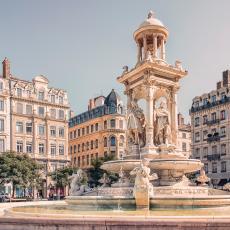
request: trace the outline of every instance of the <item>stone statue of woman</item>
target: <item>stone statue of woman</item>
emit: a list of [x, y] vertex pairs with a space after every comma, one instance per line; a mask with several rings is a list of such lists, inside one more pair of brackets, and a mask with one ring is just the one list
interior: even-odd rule
[[166, 144], [167, 145], [172, 143], [172, 139], [170, 123], [170, 115], [165, 102], [163, 100], [160, 104], [159, 108], [156, 108], [154, 112], [154, 118], [156, 130], [155, 133], [155, 143], [158, 145]]

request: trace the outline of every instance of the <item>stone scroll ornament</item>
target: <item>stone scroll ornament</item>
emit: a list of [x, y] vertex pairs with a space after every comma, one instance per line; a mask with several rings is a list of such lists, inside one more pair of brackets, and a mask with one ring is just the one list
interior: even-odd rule
[[139, 145], [141, 147], [145, 146], [146, 140], [145, 133], [146, 125], [145, 116], [143, 110], [140, 108], [135, 100], [131, 100], [129, 107], [129, 113], [127, 126], [128, 132], [128, 140], [130, 144]]

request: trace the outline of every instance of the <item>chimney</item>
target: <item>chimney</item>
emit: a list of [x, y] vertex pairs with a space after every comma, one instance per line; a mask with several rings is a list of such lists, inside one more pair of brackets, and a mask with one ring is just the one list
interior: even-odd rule
[[218, 82], [217, 83], [217, 89], [218, 91], [221, 87], [222, 89], [222, 83], [224, 82], [220, 81]]
[[95, 106], [94, 99], [90, 99], [88, 105], [88, 110], [92, 110]]
[[230, 86], [230, 70], [225, 70], [227, 71], [223, 71], [223, 87], [227, 87]]
[[182, 114], [180, 112], [178, 115], [178, 126], [184, 125], [184, 118]]
[[10, 63], [8, 59], [6, 57], [2, 63], [3, 67], [3, 78], [10, 78]]

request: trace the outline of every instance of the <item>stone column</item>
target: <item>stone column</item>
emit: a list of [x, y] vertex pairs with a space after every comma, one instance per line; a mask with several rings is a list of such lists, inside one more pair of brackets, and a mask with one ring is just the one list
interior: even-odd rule
[[145, 34], [143, 36], [143, 44], [144, 52], [143, 57], [144, 55], [144, 61], [147, 57], [147, 38]]
[[173, 144], [177, 145], [178, 126], [177, 117], [177, 89], [175, 88], [173, 88], [172, 92], [171, 109], [171, 120], [172, 136], [172, 140]]
[[153, 58], [157, 58], [157, 35], [153, 35]]
[[138, 42], [137, 45], [137, 49], [138, 47], [137, 52], [137, 62], [138, 64], [141, 60], [142, 62], [142, 49], [140, 44]]
[[153, 86], [149, 85], [148, 85], [146, 90], [147, 90], [146, 107], [146, 146], [151, 146], [155, 145], [153, 143], [153, 98], [154, 90]]
[[163, 37], [162, 36], [161, 45], [161, 59], [164, 60], [165, 60], [165, 42]]

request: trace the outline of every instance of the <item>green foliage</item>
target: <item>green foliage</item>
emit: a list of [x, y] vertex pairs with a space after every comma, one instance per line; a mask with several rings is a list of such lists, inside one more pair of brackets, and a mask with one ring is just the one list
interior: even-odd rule
[[99, 181], [102, 177], [105, 172], [109, 177], [112, 183], [118, 180], [118, 175], [113, 173], [108, 172], [100, 168], [104, 162], [108, 161], [115, 160], [115, 157], [112, 155], [107, 155], [109, 156], [102, 157], [95, 159], [93, 159], [91, 163], [92, 166], [93, 167], [88, 170], [89, 177], [89, 181], [90, 186], [94, 186], [96, 187], [102, 184]]
[[[69, 176], [73, 174], [74, 173], [76, 173], [78, 169], [77, 167], [68, 166], [63, 168], [58, 169], [53, 172], [52, 171], [49, 175], [51, 178], [55, 183], [55, 187], [60, 188], [62, 188], [69, 185]], [[87, 180], [86, 181], [87, 183]]]
[[0, 184], [3, 185], [6, 183], [12, 183], [13, 187], [13, 196], [15, 191], [16, 186], [19, 186], [25, 189], [25, 188], [38, 187], [41, 181], [41, 176], [39, 172], [42, 167], [34, 160], [27, 155], [25, 154], [18, 154], [14, 152], [5, 152], [0, 155]]

